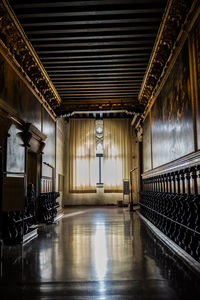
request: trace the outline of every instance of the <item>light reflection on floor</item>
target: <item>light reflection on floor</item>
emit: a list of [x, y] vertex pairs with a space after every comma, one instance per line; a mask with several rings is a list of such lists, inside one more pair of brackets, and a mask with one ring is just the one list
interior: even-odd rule
[[107, 271], [107, 254], [106, 241], [105, 224], [103, 223], [99, 223], [101, 224], [97, 224], [95, 229], [94, 244], [94, 249], [95, 265], [96, 275], [98, 279], [98, 280], [103, 281]]
[[[0, 290], [4, 291], [5, 299], [15, 299], [16, 292], [22, 292], [30, 300], [52, 299], [83, 300], [93, 299], [98, 300], [141, 300], [145, 299], [152, 300], [171, 300], [184, 299], [183, 295], [191, 295], [191, 299], [200, 299], [195, 297], [199, 288], [192, 276], [174, 256], [171, 258], [170, 254], [149, 234], [147, 229], [136, 214], [130, 214], [127, 209], [108, 208], [77, 209], [76, 213], [74, 210], [68, 210], [70, 217], [65, 217], [58, 223], [41, 228], [38, 238], [24, 246], [4, 247], [4, 259], [2, 263], [2, 276], [0, 280]], [[13, 287], [8, 289], [7, 284]], [[12, 297], [7, 297], [9, 292]], [[38, 294], [37, 298], [34, 293]]]
[[107, 252], [106, 234], [105, 229], [105, 223], [101, 222], [103, 223], [97, 223], [95, 226], [94, 246], [94, 252], [95, 264], [96, 276], [99, 282], [99, 292], [101, 296], [100, 300], [104, 300], [105, 298], [106, 286], [104, 281], [107, 271], [107, 259], [108, 261]]

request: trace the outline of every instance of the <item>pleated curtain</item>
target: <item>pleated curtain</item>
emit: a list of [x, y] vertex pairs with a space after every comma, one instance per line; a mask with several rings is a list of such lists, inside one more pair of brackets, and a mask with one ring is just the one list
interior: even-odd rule
[[104, 119], [104, 146], [103, 169], [104, 191], [107, 192], [121, 192], [123, 187], [123, 179], [129, 179], [129, 173], [132, 167], [131, 164], [131, 130], [130, 121], [127, 119]]
[[70, 169], [70, 192], [96, 192], [97, 175], [97, 171], [95, 149], [95, 119], [83, 119], [79, 120], [75, 119], [70, 121], [70, 161], [69, 165]]

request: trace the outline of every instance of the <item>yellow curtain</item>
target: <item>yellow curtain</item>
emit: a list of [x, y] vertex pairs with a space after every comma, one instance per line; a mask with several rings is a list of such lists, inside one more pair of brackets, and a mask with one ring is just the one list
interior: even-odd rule
[[129, 173], [131, 169], [131, 130], [130, 123], [128, 119], [104, 119], [104, 148], [103, 169], [103, 173], [104, 187], [105, 191], [109, 192], [122, 191], [123, 185], [123, 179], [129, 179]]
[[83, 119], [79, 120], [75, 119], [76, 120], [70, 120], [70, 181], [70, 192], [89, 192], [96, 191], [96, 184], [97, 180], [96, 171], [95, 146], [95, 119]]

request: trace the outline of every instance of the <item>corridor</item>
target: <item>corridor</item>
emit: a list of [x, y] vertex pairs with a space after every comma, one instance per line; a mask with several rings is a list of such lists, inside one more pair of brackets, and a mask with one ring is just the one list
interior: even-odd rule
[[58, 224], [39, 227], [39, 237], [22, 246], [4, 246], [4, 259], [1, 266], [0, 299], [49, 299], [65, 299], [69, 300], [76, 299], [86, 300], [93, 299], [97, 300], [150, 299], [199, 299], [200, 292], [199, 285], [199, 279], [188, 269], [167, 249], [161, 244], [140, 219], [136, 213], [129, 213], [128, 208], [91, 208], [65, 209], [65, 214]]

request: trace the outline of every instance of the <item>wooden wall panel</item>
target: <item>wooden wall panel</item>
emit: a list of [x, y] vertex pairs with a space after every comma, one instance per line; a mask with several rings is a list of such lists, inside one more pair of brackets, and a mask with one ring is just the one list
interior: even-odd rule
[[15, 109], [19, 116], [23, 121], [31, 123], [41, 131], [41, 105], [34, 95], [32, 93], [21, 79], [19, 78], [11, 67], [4, 59], [0, 53], [0, 98], [3, 100], [13, 108]]
[[197, 23], [194, 31], [194, 35], [195, 35], [194, 39], [196, 43], [196, 57], [197, 75], [197, 96], [198, 94], [197, 105], [198, 109], [197, 114], [197, 133], [198, 149], [200, 149], [200, 17]]
[[152, 144], [153, 168], [157, 167], [177, 159], [194, 151], [194, 133], [193, 128], [192, 103], [190, 93], [189, 64], [188, 50], [187, 41], [178, 57], [174, 66], [152, 109]]
[[[43, 158], [43, 162], [44, 162], [55, 168], [55, 161], [56, 157], [55, 148], [56, 128], [56, 125], [54, 121], [50, 116], [44, 109], [43, 112], [43, 132], [47, 137], [46, 142], [45, 140], [46, 145], [44, 148], [43, 153], [44, 151]], [[43, 163], [42, 168], [42, 176], [52, 177], [52, 169]]]
[[151, 144], [151, 128], [150, 119], [150, 115], [149, 113], [147, 117], [145, 120], [143, 130], [143, 171], [145, 172], [152, 169]]
[[2, 211], [11, 211], [15, 210], [16, 211], [23, 210], [24, 208], [24, 201], [25, 197], [24, 186], [24, 177], [4, 177], [3, 182], [3, 196], [2, 207]]
[[[55, 122], [48, 113], [41, 105], [37, 98], [24, 82], [18, 75], [11, 66], [4, 58], [0, 53], [0, 98], [2, 102], [8, 104], [10, 108], [14, 110], [19, 118], [26, 123], [30, 123], [45, 134], [47, 136], [46, 145], [44, 149], [43, 161], [46, 162], [54, 168], [55, 168], [55, 140], [56, 136], [55, 129]], [[24, 147], [21, 146], [22, 143], [17, 136], [17, 131], [11, 134], [13, 135], [8, 139], [7, 171], [12, 172], [24, 172]], [[52, 177], [52, 168], [44, 164], [42, 174], [43, 176]]]

